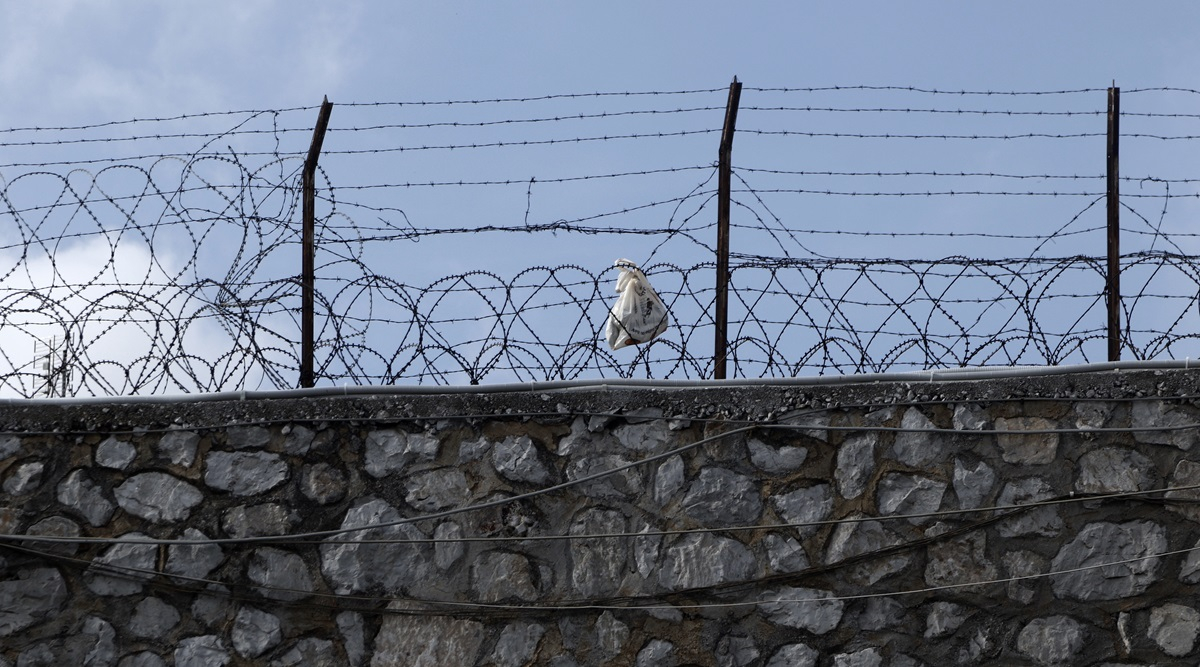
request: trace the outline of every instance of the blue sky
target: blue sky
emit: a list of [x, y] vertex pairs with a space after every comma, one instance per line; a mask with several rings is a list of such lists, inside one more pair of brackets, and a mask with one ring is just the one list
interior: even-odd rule
[[6, 0], [0, 36], [0, 126], [101, 120], [186, 111], [311, 105], [327, 94], [335, 101], [423, 100], [535, 95], [559, 92], [692, 89], [722, 86], [733, 76], [759, 86], [924, 85], [945, 88], [1037, 90], [1081, 87], [1187, 85], [1197, 71], [1200, 6], [1187, 1], [1125, 2], [749, 2], [734, 7], [725, 2], [340, 2], [221, 0], [188, 2], [44, 0], [35, 3]]
[[[901, 190], [928, 187], [914, 181], [775, 177], [763, 171], [919, 170], [1095, 176], [1103, 173], [1103, 137], [1055, 140], [885, 142], [776, 135], [775, 131], [948, 134], [1103, 133], [1104, 116], [1032, 117], [870, 114], [800, 115], [769, 111], [773, 105], [1101, 112], [1105, 86], [1200, 88], [1200, 6], [1192, 2], [756, 2], [737, 5], [714, 2], [341, 2], [208, 0], [199, 2], [0, 0], [0, 131], [188, 115], [184, 121], [147, 126], [166, 132], [220, 132], [245, 118], [191, 116], [235, 110], [304, 108], [274, 118], [286, 132], [284, 151], [304, 151], [321, 97], [336, 103], [322, 159], [352, 224], [440, 228], [577, 219], [686, 195], [711, 175], [726, 88], [735, 74], [745, 85], [733, 161], [754, 189]], [[817, 197], [784, 192], [756, 199], [742, 191], [733, 250], [747, 254], [846, 257], [1023, 257], [1033, 249], [985, 237], [877, 239], [824, 234], [830, 231], [903, 231], [1044, 234], [1063, 225], [1088, 230], [1103, 222], [1103, 205], [1088, 207], [1088, 197]], [[577, 264], [597, 274], [618, 257], [688, 266], [710, 259], [704, 246], [680, 241], [652, 252], [645, 239], [571, 235], [463, 234], [371, 246], [364, 257], [403, 281], [422, 285], [449, 274], [481, 269], [509, 277], [529, 266]], [[651, 141], [604, 141], [534, 149], [394, 152], [371, 156], [337, 154], [354, 148], [428, 145], [671, 131], [680, 128], [697, 134]], [[1197, 179], [1193, 143], [1140, 140], [1123, 147], [1122, 175]], [[597, 223], [637, 228], [676, 223], [699, 208], [697, 219], [708, 225], [715, 209], [700, 199], [600, 217]], [[575, 114], [619, 114], [599, 121], [461, 129], [407, 128], [374, 133], [351, 130], [377, 123], [475, 122]], [[569, 94], [710, 90], [666, 97], [587, 97], [512, 105], [355, 107], [356, 103], [532, 98]], [[130, 150], [122, 143], [6, 148], [0, 162], [80, 159]], [[165, 231], [158, 264], [128, 246], [111, 271], [160, 279], [186, 262]], [[1094, 181], [992, 180], [930, 184], [930, 188], [1085, 191], [1101, 189]], [[1147, 93], [1126, 95], [1126, 112], [1196, 113], [1200, 95]], [[945, 91], [1048, 91], [1094, 89], [1082, 94], [1029, 98], [910, 94], [885, 88], [908, 86]], [[1047, 256], [1103, 255], [1103, 233], [1058, 239], [1036, 251]], [[1196, 118], [1131, 119], [1124, 131], [1200, 135]], [[423, 189], [395, 186], [402, 182], [464, 179], [518, 181], [515, 187]], [[787, 226], [818, 231], [794, 243], [776, 243], [763, 228], [774, 214]], [[1172, 202], [1168, 231], [1193, 232], [1196, 202]], [[1127, 213], [1124, 226], [1145, 232], [1156, 220], [1158, 200], [1128, 200], [1147, 221]], [[559, 178], [640, 170], [679, 170], [654, 176], [553, 184]], [[60, 246], [60, 265], [83, 268], [95, 249]], [[221, 350], [230, 344], [197, 326], [191, 346]], [[755, 89], [832, 87], [885, 87], [881, 90], [780, 93]], [[109, 333], [107, 347], [97, 337], [94, 354], [117, 357], [123, 340]], [[223, 236], [208, 252], [218, 260], [235, 249], [237, 238]], [[28, 196], [43, 182], [25, 177], [9, 194]], [[12, 141], [76, 135], [8, 132]], [[1125, 192], [1159, 193], [1153, 182], [1124, 185]], [[250, 137], [230, 138], [230, 149], [254, 150]], [[275, 259], [263, 269], [288, 272], [291, 262]], [[1172, 195], [1195, 194], [1195, 183], [1173, 186]], [[1126, 249], [1157, 242], [1151, 237], [1131, 237]], [[21, 168], [0, 168], [0, 179], [14, 180]], [[702, 111], [622, 116], [623, 111]], [[34, 263], [29, 282], [45, 280]], [[263, 116], [245, 127], [270, 127]], [[388, 210], [353, 208], [355, 201]], [[862, 329], [883, 327], [869, 317]]]

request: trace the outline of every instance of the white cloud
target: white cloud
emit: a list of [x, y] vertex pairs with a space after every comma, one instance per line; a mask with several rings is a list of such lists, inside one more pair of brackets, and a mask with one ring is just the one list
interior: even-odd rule
[[[115, 235], [108, 234], [41, 252], [37, 245], [25, 249], [29, 256], [10, 250], [0, 254], [0, 268], [6, 276], [0, 282], [0, 379], [0, 397], [32, 396], [45, 386], [40, 364], [48, 347], [68, 341], [69, 396], [174, 393], [242, 388], [270, 388], [272, 383], [263, 384], [263, 370], [247, 348], [248, 336], [233, 329], [238, 320], [234, 316], [214, 317], [213, 302], [221, 299], [218, 287], [179, 285], [174, 279], [186, 262], [172, 254], [168, 243], [160, 244], [151, 255], [150, 247], [127, 237], [117, 244]], [[258, 343], [286, 347], [287, 341], [269, 340], [266, 330], [290, 331], [285, 316], [269, 315], [259, 320]]]

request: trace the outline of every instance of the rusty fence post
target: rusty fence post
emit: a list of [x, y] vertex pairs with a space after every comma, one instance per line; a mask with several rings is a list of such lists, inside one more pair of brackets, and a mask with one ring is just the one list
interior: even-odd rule
[[304, 165], [302, 175], [303, 210], [301, 287], [302, 293], [302, 325], [301, 340], [300, 388], [314, 387], [314, 351], [315, 248], [315, 173], [330, 115], [332, 105], [325, 96], [322, 103], [310, 146]]
[[1120, 88], [1110, 87], [1108, 91], [1107, 168], [1107, 321], [1108, 361], [1119, 361], [1121, 356], [1121, 340], [1120, 336], [1121, 320], [1120, 259], [1119, 164]]
[[718, 213], [716, 263], [716, 288], [714, 318], [715, 327], [714, 340], [713, 379], [726, 379], [728, 322], [729, 245], [731, 183], [731, 154], [741, 89], [741, 84], [735, 76], [730, 86], [726, 112], [719, 151], [718, 170]]

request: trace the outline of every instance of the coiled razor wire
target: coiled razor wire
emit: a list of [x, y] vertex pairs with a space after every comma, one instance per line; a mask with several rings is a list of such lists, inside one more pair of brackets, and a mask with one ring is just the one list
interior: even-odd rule
[[[337, 187], [325, 171], [318, 172], [315, 370], [318, 384], [465, 384], [605, 378], [705, 379], [713, 372], [715, 170], [711, 164], [682, 163], [548, 171], [543, 178], [472, 172], [457, 179], [416, 169]], [[304, 153], [293, 138], [308, 136], [313, 108], [234, 112], [45, 129], [0, 130], [7, 161], [0, 169], [0, 392], [12, 396], [109, 396], [296, 387], [300, 363], [300, 178]], [[1101, 176], [936, 169], [783, 169], [767, 164], [736, 165], [735, 231], [767, 240], [731, 260], [727, 359], [730, 376], [745, 378], [864, 373], [977, 366], [1048, 365], [1101, 361], [1106, 358], [1105, 258], [1091, 253], [1044, 256], [1051, 243], [1103, 232], [1080, 216], [1099, 213]], [[343, 105], [348, 111], [381, 115], [330, 129], [348, 145], [329, 148], [323, 170], [356, 161], [414, 159], [432, 152], [578, 150], [587, 145], [698, 141], [714, 150], [724, 89], [629, 95], [579, 95], [492, 101]], [[969, 93], [915, 89], [846, 87], [829, 89], [747, 89], [784, 97], [778, 106], [746, 106], [746, 141], [828, 139], [911, 141], [911, 137], [1054, 141], [1094, 136], [1095, 108], [939, 109], [887, 105], [829, 106], [790, 102], [791, 97], [836, 92], [952, 96]], [[1122, 256], [1122, 351], [1127, 359], [1195, 358], [1200, 309], [1200, 258], [1184, 250], [1195, 233], [1162, 231], [1168, 203], [1199, 197], [1186, 177], [1125, 179], [1127, 200], [1162, 209], [1149, 216], [1124, 203], [1127, 233], [1146, 240]], [[653, 249], [636, 257], [670, 312], [670, 329], [651, 343], [614, 352], [603, 341], [613, 293], [612, 257], [559, 262], [532, 256], [526, 267], [406, 273], [380, 247], [480, 236], [484, 238], [618, 237]], [[1050, 219], [1043, 235], [974, 228], [873, 230], [778, 215], [779, 203], [816, 196], [867, 201], [963, 197], [1066, 202], [1075, 216]], [[1081, 120], [1088, 129], [940, 132], [812, 131], [779, 114], [882, 115]], [[1027, 257], [846, 258], [816, 244], [827, 237], [929, 240], [930, 247], [950, 238], [1037, 242]], [[486, 220], [408, 218], [405, 198], [436, 190], [461, 193], [514, 188], [525, 208]], [[645, 101], [648, 95], [668, 105], [630, 110], [532, 110], [513, 117], [413, 117], [399, 124], [392, 115], [541, 104]], [[587, 207], [545, 216], [536, 205], [541, 187], [609, 187], [615, 183], [647, 191]], [[189, 125], [232, 120], [233, 127], [210, 133]], [[1197, 114], [1141, 113], [1138, 117], [1189, 120]], [[1041, 183], [1016, 189], [988, 185], [1014, 179]], [[1032, 99], [1104, 92], [1098, 90], [1045, 92]], [[130, 155], [120, 158], [96, 156], [111, 143]], [[701, 103], [675, 104], [677, 95], [708, 96]], [[1064, 181], [1080, 184], [1066, 192], [1044, 184]], [[1018, 93], [987, 93], [985, 98], [1017, 100]]]

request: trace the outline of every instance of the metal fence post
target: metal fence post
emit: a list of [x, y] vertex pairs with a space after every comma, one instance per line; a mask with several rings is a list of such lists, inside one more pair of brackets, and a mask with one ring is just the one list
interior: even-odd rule
[[314, 335], [315, 225], [315, 173], [332, 106], [326, 96], [322, 103], [310, 146], [303, 169], [302, 178], [303, 201], [302, 264], [301, 286], [302, 290], [302, 321], [300, 377], [300, 387], [307, 388], [314, 386]]
[[718, 216], [716, 262], [716, 289], [714, 318], [715, 330], [714, 337], [715, 346], [713, 364], [713, 379], [726, 379], [728, 310], [730, 198], [731, 182], [731, 154], [741, 88], [741, 84], [735, 76], [730, 86], [726, 112], [719, 151], [718, 172]]
[[1107, 162], [1107, 321], [1108, 361], [1119, 361], [1121, 354], [1120, 328], [1121, 326], [1120, 255], [1119, 170], [1119, 143], [1120, 89], [1112, 86], [1108, 91]]

